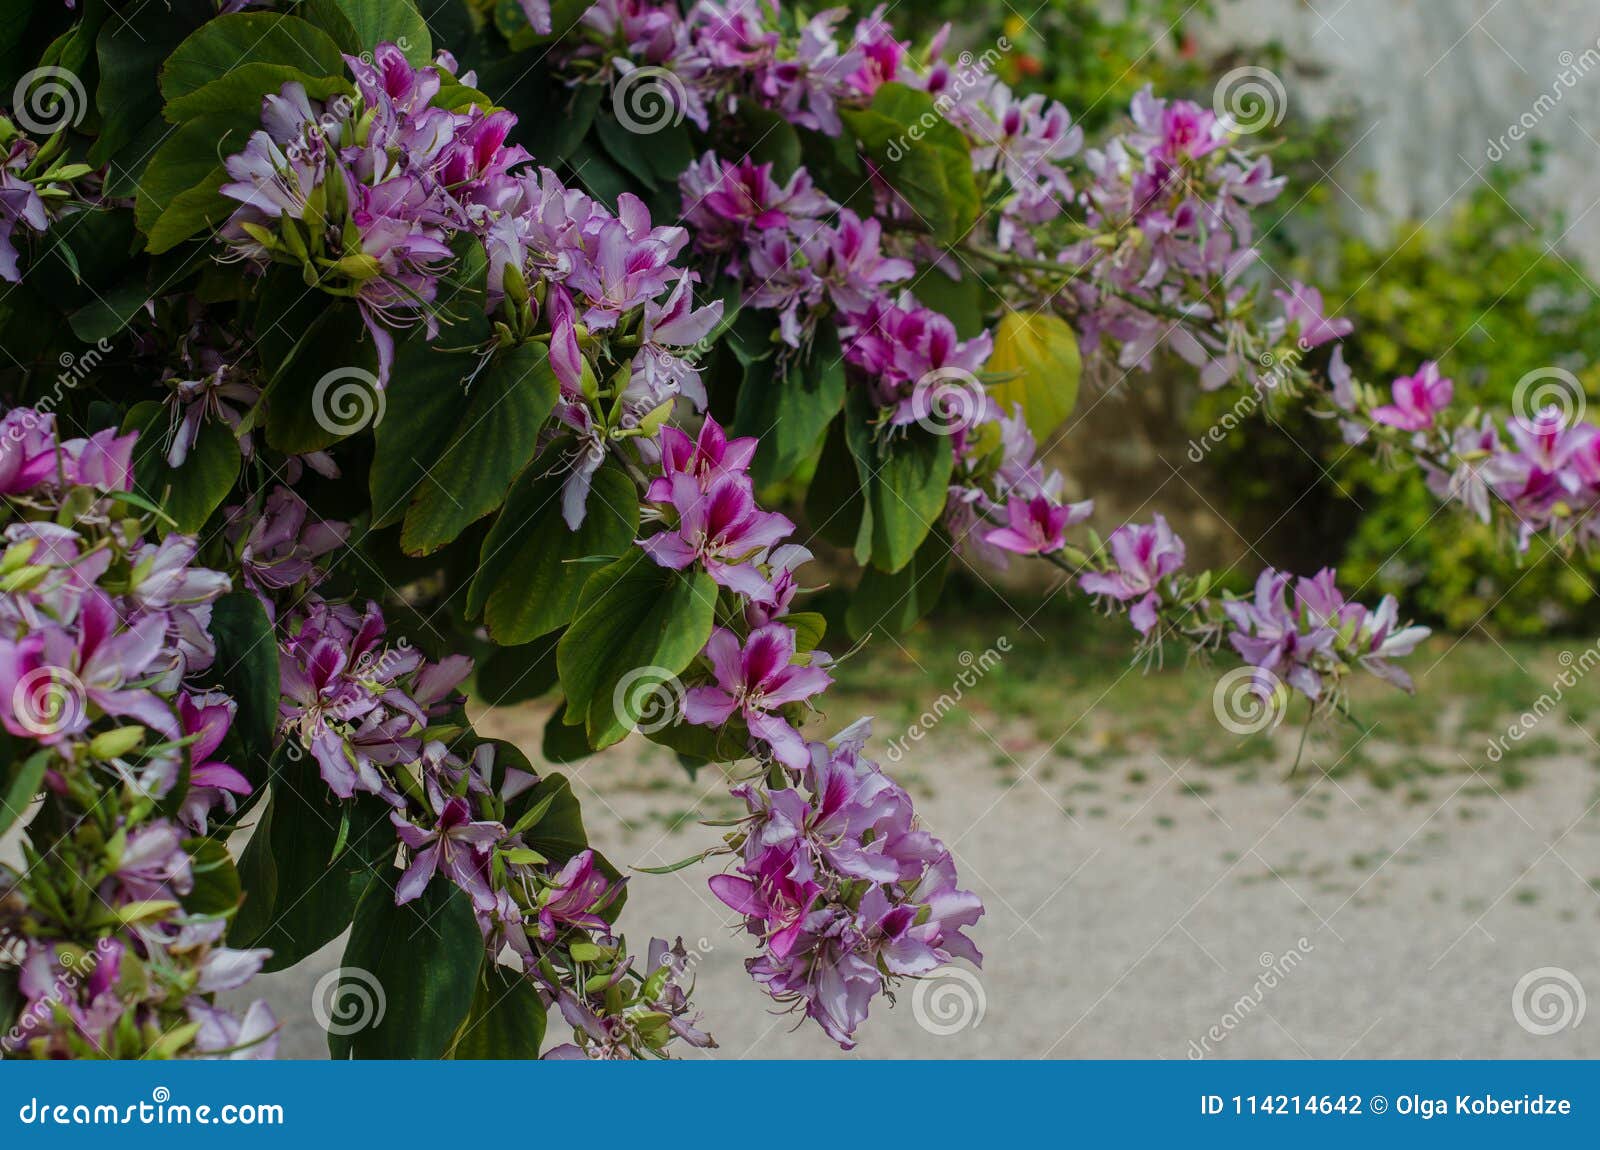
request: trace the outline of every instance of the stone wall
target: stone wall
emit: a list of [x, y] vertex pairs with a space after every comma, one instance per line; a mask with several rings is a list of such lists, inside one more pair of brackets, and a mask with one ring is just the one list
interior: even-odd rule
[[[1352, 114], [1357, 145], [1332, 175], [1351, 191], [1369, 171], [1386, 216], [1425, 220], [1471, 190], [1486, 164], [1527, 159], [1529, 131], [1548, 145], [1547, 170], [1530, 189], [1542, 206], [1565, 217], [1567, 245], [1593, 267], [1600, 263], [1600, 4], [1594, 0], [1223, 0], [1219, 26], [1200, 37], [1211, 44], [1251, 44], [1274, 38], [1311, 69], [1284, 76], [1290, 99], [1315, 116], [1341, 110]], [[1379, 237], [1385, 224], [1344, 203], [1354, 224]]]

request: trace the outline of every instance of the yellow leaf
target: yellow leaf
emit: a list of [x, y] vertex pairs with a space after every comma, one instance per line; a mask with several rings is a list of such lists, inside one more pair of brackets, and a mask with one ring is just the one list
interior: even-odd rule
[[1075, 406], [1081, 374], [1081, 360], [1075, 333], [1065, 321], [1050, 313], [1030, 314], [1009, 311], [1000, 321], [994, 335], [994, 348], [986, 371], [1001, 380], [989, 389], [992, 396], [1007, 414], [1019, 403], [1029, 428], [1042, 448], [1048, 447], [1048, 436], [1063, 423]]

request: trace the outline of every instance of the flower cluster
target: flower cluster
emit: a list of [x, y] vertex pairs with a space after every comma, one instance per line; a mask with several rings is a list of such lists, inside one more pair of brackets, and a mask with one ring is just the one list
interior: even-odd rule
[[435, 881], [448, 882], [466, 894], [482, 931], [489, 962], [508, 958], [575, 1027], [579, 1045], [554, 1049], [548, 1056], [631, 1057], [662, 1056], [674, 1040], [711, 1045], [689, 1014], [687, 990], [677, 981], [675, 953], [653, 946], [644, 976], [639, 975], [607, 915], [621, 892], [622, 880], [608, 876], [595, 852], [585, 849], [555, 861], [532, 847], [553, 804], [537, 777], [507, 762], [495, 744], [463, 736], [463, 698], [457, 689], [473, 665], [464, 655], [429, 663], [403, 635], [392, 641], [379, 605], [330, 601], [318, 593], [328, 574], [314, 563], [346, 537], [348, 525], [310, 519], [298, 494], [281, 487], [272, 492], [246, 540], [271, 540], [265, 555], [243, 561], [249, 583], [279, 621], [280, 729], [293, 754], [310, 753], [333, 797], [384, 804], [406, 863], [394, 886], [398, 905], [417, 899]]
[[253, 788], [241, 770], [217, 757], [236, 710], [232, 698], [211, 688], [215, 648], [207, 629], [214, 601], [230, 586], [226, 575], [195, 565], [195, 540], [174, 533], [151, 543], [129, 502], [133, 437], [109, 432], [62, 441], [51, 414], [17, 407], [0, 420], [0, 492], [4, 497], [4, 597], [0, 601], [0, 716], [22, 778], [35, 769], [46, 796], [29, 829], [28, 867], [19, 873], [0, 867], [0, 947], [18, 955], [23, 1009], [3, 1053], [29, 1057], [271, 1057], [277, 1023], [260, 1002], [239, 1019], [213, 1005], [212, 994], [245, 985], [269, 952], [233, 950], [220, 944], [232, 910], [189, 907], [195, 884], [190, 838], [204, 835], [219, 812], [225, 819]]
[[[932, 66], [919, 71], [876, 20], [865, 21], [857, 42], [876, 45], [872, 77], [842, 99], [869, 98], [877, 83], [893, 79], [936, 95], [941, 113], [967, 138], [974, 168], [999, 192], [990, 238], [977, 254], [1014, 273], [1025, 300], [1030, 292], [1071, 315], [1087, 347], [1116, 343], [1123, 366], [1141, 365], [1164, 343], [1200, 368], [1206, 387], [1255, 376], [1258, 361], [1238, 348], [1293, 343], [1299, 354], [1349, 334], [1349, 322], [1326, 317], [1320, 293], [1299, 283], [1278, 294], [1282, 314], [1243, 336], [1231, 314], [1251, 293], [1238, 277], [1251, 260], [1252, 210], [1282, 192], [1268, 158], [1247, 158], [1217, 115], [1190, 102], [1159, 100], [1146, 90], [1133, 101], [1128, 131], [1086, 154], [1077, 186], [1066, 166], [1083, 145], [1065, 110], [1035, 97], [1019, 101], [990, 74], [957, 74], [932, 51]], [[936, 260], [888, 182], [877, 180], [878, 217], [866, 222], [819, 190], [804, 167], [780, 183], [769, 164], [727, 161], [708, 151], [679, 178], [685, 213], [701, 255], [741, 282], [744, 306], [776, 311], [780, 339], [803, 347], [823, 315], [834, 318], [856, 384], [872, 389], [886, 434], [915, 422], [952, 438], [957, 464], [943, 518], [956, 545], [1001, 565], [1008, 555], [1040, 556], [1059, 562], [1074, 554], [1065, 533], [1092, 515], [1093, 501], [1065, 502], [1063, 476], [1042, 463], [1035, 439], [1020, 411], [1005, 412], [988, 394], [981, 379], [993, 346], [988, 331], [962, 342], [949, 318], [920, 304], [904, 286], [914, 273], [910, 255]], [[1123, 526], [1079, 574], [1083, 591], [1124, 607], [1139, 634], [1158, 644], [1163, 608], [1206, 645], [1225, 631], [1240, 656], [1264, 669], [1279, 666], [1245, 623], [1222, 616], [1220, 604], [1182, 575], [1185, 547], [1159, 514], [1151, 526]], [[749, 494], [725, 480], [713, 499], [687, 481], [674, 501], [681, 532], [644, 541], [651, 553], [680, 567], [701, 558], [725, 587], [729, 556], [757, 556], [786, 525], [761, 519]], [[1319, 649], [1289, 680], [1316, 703], [1322, 676], [1358, 663], [1399, 684], [1406, 680], [1386, 659], [1408, 652], [1424, 631], [1395, 629], [1388, 600], [1367, 622], [1303, 636]], [[749, 668], [734, 668], [737, 639], [718, 633], [719, 680], [749, 680]], [[707, 721], [725, 717], [737, 692], [724, 688]], [[759, 592], [760, 572], [749, 572], [747, 591]], [[706, 705], [691, 693], [691, 714]], [[762, 634], [757, 657], [774, 641]]]
[[54, 222], [80, 210], [98, 180], [90, 165], [69, 161], [64, 156], [65, 136], [59, 132], [41, 145], [27, 137], [10, 117], [0, 114], [0, 278], [11, 283], [21, 283], [20, 253], [16, 245], [19, 229], [37, 234], [45, 232]]
[[[1354, 379], [1339, 352], [1330, 364], [1331, 395], [1347, 443], [1374, 440], [1387, 449], [1414, 457], [1425, 472], [1430, 490], [1443, 502], [1460, 504], [1486, 524], [1498, 518], [1511, 526], [1516, 548], [1525, 552], [1534, 536], [1545, 533], [1556, 546], [1591, 546], [1600, 536], [1600, 427], [1579, 417], [1584, 390], [1575, 376], [1554, 369], [1528, 378], [1555, 391], [1530, 390], [1533, 398], [1502, 427], [1494, 418], [1475, 409], [1459, 419], [1450, 413], [1455, 385], [1430, 361], [1412, 375], [1394, 379], [1387, 393]], [[1559, 400], [1538, 406], [1540, 399]]]
[[693, 354], [721, 317], [723, 305], [693, 306], [693, 274], [672, 264], [689, 239], [683, 228], [653, 226], [644, 203], [630, 194], [620, 195], [615, 213], [545, 170], [532, 168], [526, 151], [505, 141], [516, 117], [467, 103], [463, 112], [437, 106], [442, 85], [456, 82], [446, 66], [413, 67], [394, 44], [376, 48], [371, 63], [349, 59], [357, 95], [319, 103], [293, 82], [263, 102], [263, 128], [226, 164], [232, 180], [221, 191], [241, 203], [222, 232], [235, 251], [259, 264], [277, 261], [301, 267], [310, 285], [357, 302], [378, 350], [378, 384], [387, 383], [394, 355], [394, 329], [421, 322], [430, 340], [437, 332], [442, 304], [440, 285], [457, 263], [458, 238], [465, 236], [480, 245], [487, 264], [486, 294], [501, 343], [543, 342], [562, 391], [556, 417], [569, 437], [570, 474], [563, 509], [574, 530], [584, 518], [590, 480], [618, 439], [655, 431], [681, 396], [699, 410], [706, 400]]
[[1344, 677], [1357, 667], [1409, 692], [1412, 680], [1391, 660], [1409, 655], [1430, 632], [1426, 627], [1400, 626], [1396, 599], [1386, 595], [1375, 610], [1347, 600], [1337, 587], [1335, 570], [1325, 568], [1315, 576], [1297, 578], [1269, 568], [1260, 573], [1252, 598], [1211, 597], [1209, 573], [1193, 579], [1183, 572], [1186, 554], [1183, 542], [1159, 513], [1149, 525], [1129, 524], [1114, 532], [1101, 552], [1085, 557], [1079, 585], [1085, 592], [1128, 611], [1130, 621], [1152, 647], [1160, 646], [1164, 632], [1179, 633], [1203, 650], [1223, 639], [1245, 663], [1258, 669], [1256, 688], [1264, 697], [1278, 693], [1281, 684], [1302, 694], [1315, 708], [1335, 705]]
[[722, 317], [721, 301], [697, 308], [693, 304], [693, 274], [672, 264], [689, 239], [683, 228], [653, 226], [646, 205], [630, 194], [620, 195], [616, 215], [578, 190], [565, 188], [548, 169], [517, 177], [485, 227], [490, 292], [514, 331], [531, 336], [542, 307], [547, 320], [550, 363], [562, 387], [556, 417], [573, 441], [563, 511], [574, 530], [583, 521], [590, 480], [619, 440], [654, 433], [682, 396], [697, 410], [705, 407], [706, 395], [694, 362], [695, 349]]
[[795, 628], [785, 621], [798, 586], [793, 571], [811, 557], [803, 547], [782, 543], [793, 524], [756, 506], [747, 468], [755, 442], [729, 439], [716, 421], [707, 418], [694, 441], [673, 427], [662, 431], [662, 470], [646, 494], [661, 505], [662, 528], [639, 543], [658, 564], [679, 569], [698, 563], [726, 590], [735, 605], [732, 625], [715, 627], [683, 697], [682, 722], [740, 732], [757, 756], [761, 768], [733, 791], [750, 806], [750, 823], [728, 841], [741, 860], [737, 871], [710, 880], [717, 897], [746, 916], [750, 931], [761, 939], [761, 954], [746, 963], [753, 977], [780, 1003], [795, 1004], [848, 1049], [873, 997], [899, 977], [925, 974], [954, 957], [981, 959], [960, 928], [974, 924], [983, 911], [977, 897], [958, 889], [950, 852], [916, 824], [909, 795], [862, 754], [870, 724], [859, 722], [829, 744], [807, 741], [798, 730], [804, 707], [830, 685], [829, 658], [819, 650], [803, 650]]
[[503, 145], [513, 118], [504, 111], [486, 112], [473, 103], [460, 112], [434, 106], [446, 74], [443, 67], [414, 68], [395, 44], [382, 44], [369, 62], [346, 58], [355, 80], [355, 97], [339, 96], [326, 102], [312, 100], [298, 81], [263, 99], [262, 129], [253, 133], [244, 149], [228, 158], [222, 194], [241, 203], [222, 229], [222, 237], [240, 256], [259, 264], [281, 262], [303, 269], [307, 284], [357, 302], [378, 351], [379, 382], [387, 382], [394, 351], [392, 328], [422, 322], [431, 336], [438, 326], [435, 302], [441, 278], [455, 262], [450, 240], [473, 225], [503, 191], [509, 167], [528, 158], [521, 149]]
[[[677, 4], [639, 0], [601, 0], [587, 9], [578, 26], [584, 39], [566, 49], [569, 69], [598, 69], [600, 77], [616, 84], [626, 100], [631, 77], [643, 68], [669, 72], [673, 81], [655, 88], [655, 97], [673, 102], [668, 110], [676, 120], [686, 117], [704, 132], [715, 115], [732, 113], [747, 100], [777, 112], [796, 125], [836, 137], [842, 129], [837, 106], [873, 86], [879, 67], [867, 45], [841, 40], [837, 30], [846, 13], [843, 9], [825, 10], [806, 20], [791, 34], [784, 29], [779, 0], [699, 0], [684, 12]], [[863, 21], [856, 36], [883, 37], [882, 22]], [[880, 46], [876, 54], [880, 61], [894, 54]]]
[[750, 808], [749, 820], [729, 842], [739, 861], [735, 872], [710, 879], [712, 892], [745, 917], [747, 930], [760, 939], [761, 954], [746, 962], [751, 975], [775, 1000], [801, 1010], [845, 1049], [853, 1047], [855, 1032], [866, 1019], [871, 999], [900, 978], [925, 975], [957, 957], [981, 964], [981, 955], [961, 929], [975, 924], [984, 910], [975, 894], [959, 889], [953, 859], [944, 844], [916, 824], [909, 795], [862, 753], [871, 722], [863, 719], [829, 742], [810, 742], [797, 768], [786, 763], [775, 779], [753, 780], [734, 789]]

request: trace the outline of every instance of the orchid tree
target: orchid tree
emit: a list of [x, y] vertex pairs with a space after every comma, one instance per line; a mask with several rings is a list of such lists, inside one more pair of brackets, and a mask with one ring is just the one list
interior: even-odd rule
[[[653, 1057], [712, 1044], [680, 943], [630, 948], [621, 927], [628, 880], [588, 844], [577, 799], [558, 768], [636, 736], [723, 772], [747, 811], [702, 851], [711, 892], [744, 920], [755, 982], [849, 1048], [879, 993], [980, 952], [972, 934], [984, 910], [903, 789], [872, 760], [866, 719], [829, 733], [806, 724], [849, 643], [911, 626], [931, 609], [950, 565], [1043, 561], [1128, 622], [1146, 656], [1168, 643], [1241, 661], [1262, 706], [1302, 695], [1314, 714], [1342, 708], [1349, 676], [1365, 671], [1409, 689], [1399, 660], [1426, 632], [1344, 597], [1333, 573], [1262, 572], [1249, 598], [1222, 593], [1162, 517], [1094, 530], [1094, 510], [1043, 457], [1069, 428], [1079, 386], [1177, 354], [1207, 387], [1266, 388], [1269, 356], [1290, 363], [1302, 395], [1328, 370], [1340, 416], [1425, 458], [1446, 494], [1484, 512], [1494, 494], [1555, 526], [1592, 505], [1594, 438], [1530, 430], [1513, 464], [1488, 424], [1448, 430], [1435, 419], [1449, 388], [1426, 372], [1382, 405], [1323, 348], [1350, 334], [1311, 288], [1253, 276], [1253, 213], [1283, 191], [1268, 157], [1230, 117], [1143, 91], [1111, 135], [1088, 141], [1067, 108], [998, 83], [988, 54], [902, 42], [884, 16], [804, 15], [771, 1], [310, 0], [278, 3], [21, 1], [3, 33], [12, 105], [0, 123], [0, 390], [8, 406], [0, 433], [0, 714], [6, 733], [0, 827], [22, 835], [23, 865], [0, 876], [0, 1015], [15, 1057], [271, 1057], [279, 1026], [262, 1004], [232, 1014], [214, 996], [299, 961], [349, 929], [340, 991], [383, 994], [381, 1020], [327, 1029], [335, 1057]], [[806, 564], [823, 544], [860, 571], [842, 637], [805, 606]], [[467, 688], [485, 704], [551, 700], [542, 746], [520, 748], [475, 732]], [[552, 1007], [572, 1033], [545, 1038]]]

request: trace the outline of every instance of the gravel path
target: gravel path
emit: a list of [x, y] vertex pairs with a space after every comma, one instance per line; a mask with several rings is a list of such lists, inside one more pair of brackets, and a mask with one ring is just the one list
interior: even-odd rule
[[[1028, 776], [996, 772], [993, 754], [955, 734], [928, 744], [916, 787], [922, 815], [957, 851], [964, 876], [990, 907], [976, 937], [988, 956], [982, 973], [951, 975], [918, 993], [907, 985], [893, 1010], [880, 1002], [857, 1050], [844, 1055], [811, 1026], [775, 1014], [742, 971], [746, 945], [706, 889], [704, 866], [667, 876], [637, 875], [623, 925], [638, 948], [652, 934], [679, 934], [700, 953], [696, 999], [724, 1057], [1312, 1058], [1600, 1057], [1600, 1021], [1579, 1018], [1583, 990], [1600, 993], [1600, 826], [1594, 766], [1580, 754], [1544, 760], [1528, 786], [1503, 794], [1468, 772], [1432, 780], [1426, 797], [1328, 778], [1311, 762], [1292, 780], [1265, 776], [1242, 782], [1226, 771], [1170, 766], [1154, 756], [1100, 768], [1093, 791], [1078, 765], [1058, 758]], [[659, 865], [698, 852], [718, 834], [684, 816], [713, 809], [722, 788], [705, 774], [695, 789], [666, 761], [643, 763], [613, 754], [572, 771], [596, 844], [619, 864]], [[311, 986], [339, 960], [337, 944], [293, 971], [260, 980], [287, 1027], [284, 1055], [319, 1057], [322, 1037], [308, 1017]], [[485, 720], [487, 732], [536, 744], [540, 716], [508, 711]]]

